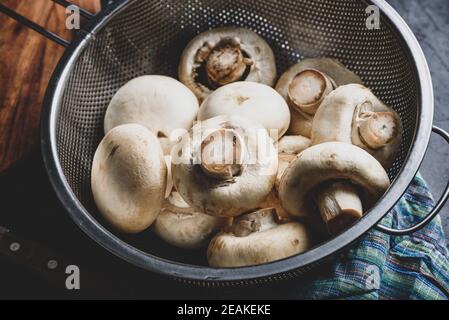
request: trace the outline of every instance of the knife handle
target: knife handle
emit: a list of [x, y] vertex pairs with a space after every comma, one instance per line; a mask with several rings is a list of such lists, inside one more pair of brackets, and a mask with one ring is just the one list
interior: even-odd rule
[[3, 232], [0, 232], [0, 257], [21, 266], [25, 267], [39, 276], [45, 281], [58, 289], [66, 289], [66, 279], [70, 275], [66, 274], [66, 268], [71, 265], [62, 258], [39, 244], [19, 238], [8, 231], [2, 228]]

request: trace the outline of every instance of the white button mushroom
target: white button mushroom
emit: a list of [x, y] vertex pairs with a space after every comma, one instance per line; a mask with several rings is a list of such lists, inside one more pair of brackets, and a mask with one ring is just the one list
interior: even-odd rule
[[291, 111], [291, 123], [288, 133], [294, 135], [301, 135], [310, 138], [311, 134], [313, 118], [318, 108], [324, 99], [331, 91], [340, 86], [352, 83], [362, 84], [361, 79], [336, 60], [327, 58], [306, 59], [293, 66], [281, 76], [275, 88], [289, 104]]
[[316, 114], [313, 122], [312, 137], [312, 144], [316, 145], [324, 142], [337, 141], [354, 144], [372, 154], [385, 168], [389, 168], [394, 160], [399, 150], [402, 134], [402, 127], [400, 118], [397, 113], [383, 103], [367, 88], [361, 85], [351, 84], [350, 85], [342, 86], [331, 93], [323, 102]]
[[257, 121], [267, 129], [270, 135], [277, 136], [277, 140], [284, 135], [288, 128], [290, 123], [290, 112], [287, 104], [283, 98], [272, 88], [262, 84], [251, 82], [238, 82], [221, 87], [213, 93], [202, 103], [198, 116], [198, 120], [203, 121], [217, 116], [226, 115], [237, 115], [249, 118]]
[[104, 123], [105, 133], [109, 132], [113, 128], [120, 125], [130, 123], [135, 123], [143, 125], [156, 135], [160, 141], [165, 154], [169, 154], [172, 146], [175, 142], [171, 140], [171, 135], [174, 131], [179, 129], [188, 130], [191, 128], [197, 116], [199, 105], [198, 100], [192, 92], [180, 82], [170, 77], [154, 75], [149, 75], [136, 78], [124, 85], [113, 97], [106, 112]]
[[292, 216], [301, 217], [311, 216], [317, 207], [331, 234], [337, 233], [358, 219], [378, 201], [388, 188], [390, 183], [387, 173], [377, 160], [364, 150], [351, 144], [339, 142], [328, 142], [311, 147], [302, 152], [289, 166], [282, 177], [279, 190], [280, 200], [283, 208]]
[[273, 144], [273, 140], [269, 137], [265, 129], [258, 123], [246, 118], [231, 116], [213, 118], [195, 125], [191, 131], [189, 136], [182, 139], [182, 143], [174, 148], [172, 154], [172, 173], [175, 186], [185, 201], [197, 211], [215, 216], [228, 217], [235, 216], [256, 208], [270, 192], [274, 185], [278, 162], [276, 151]]
[[232, 226], [225, 232], [219, 234], [210, 242], [208, 250], [208, 261], [210, 266], [215, 267], [239, 267], [257, 265], [272, 262], [296, 255], [305, 251], [311, 247], [312, 244], [311, 237], [303, 224], [297, 222], [279, 223], [274, 209], [266, 209], [244, 215], [235, 219]]
[[274, 55], [270, 47], [260, 36], [253, 32], [243, 28], [227, 27], [212, 30], [202, 33], [193, 39], [187, 46], [182, 55], [179, 67], [179, 79], [188, 87], [193, 91], [201, 102], [218, 87], [237, 81], [249, 81], [261, 83], [272, 86], [276, 76], [276, 67]]
[[161, 209], [166, 188], [167, 171], [162, 150], [156, 137], [143, 126], [135, 124], [129, 124], [116, 127], [107, 134], [100, 144], [94, 156], [91, 177], [92, 192], [96, 204], [103, 217], [114, 227], [120, 231], [127, 233], [137, 233], [145, 230], [154, 222]]
[[156, 234], [168, 243], [176, 247], [186, 249], [196, 249], [207, 245], [211, 237], [217, 233], [227, 224], [229, 219], [215, 217], [197, 212], [190, 207], [182, 198], [178, 192], [173, 192], [167, 200], [161, 212], [154, 223], [154, 230]]

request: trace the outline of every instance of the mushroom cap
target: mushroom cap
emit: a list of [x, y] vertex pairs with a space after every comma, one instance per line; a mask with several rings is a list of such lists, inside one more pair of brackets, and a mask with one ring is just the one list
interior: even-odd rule
[[156, 137], [143, 126], [135, 124], [127, 124], [115, 128], [108, 132], [100, 144], [94, 156], [91, 178], [92, 191], [95, 202], [100, 212], [107, 221], [118, 230], [127, 233], [138, 233], [148, 228], [155, 220], [161, 209], [166, 188], [166, 167], [161, 147]]
[[168, 243], [176, 247], [186, 249], [196, 249], [207, 245], [211, 236], [219, 232], [221, 228], [225, 226], [228, 219], [215, 217], [194, 211], [182, 198], [178, 192], [172, 192], [161, 212], [154, 223], [154, 232], [161, 238]]
[[[172, 152], [172, 176], [176, 188], [186, 202], [196, 210], [212, 216], [233, 217], [258, 207], [274, 186], [278, 162], [277, 154], [272, 141], [263, 127], [258, 123], [246, 118], [235, 116], [226, 116], [213, 118], [196, 124], [191, 131], [188, 137], [183, 137], [180, 145], [175, 147]], [[204, 172], [197, 160], [203, 140], [213, 131], [222, 128], [234, 129], [245, 141], [244, 146], [247, 156], [240, 174], [229, 180], [223, 180], [215, 178]]]
[[159, 138], [165, 154], [169, 154], [172, 144], [170, 140], [172, 132], [179, 129], [189, 130], [192, 126], [196, 118], [199, 108], [198, 100], [190, 90], [180, 82], [170, 77], [156, 75], [140, 76], [132, 80], [119, 89], [112, 99], [106, 112], [104, 123], [105, 133], [109, 132], [113, 128], [120, 125], [130, 123], [135, 123], [143, 125]]
[[222, 40], [228, 38], [239, 38], [241, 42], [241, 48], [244, 53], [254, 61], [247, 76], [245, 81], [258, 82], [269, 86], [273, 86], [277, 74], [276, 67], [275, 58], [272, 50], [263, 38], [254, 32], [244, 28], [232, 27], [225, 27], [204, 32], [195, 37], [188, 45], [185, 49], [182, 55], [179, 67], [179, 79], [182, 82], [195, 93], [200, 102], [207, 98], [214, 90], [203, 84], [197, 81], [198, 75], [197, 71], [201, 64], [196, 61], [197, 52], [203, 47], [205, 43], [212, 43], [217, 44]]
[[[337, 87], [352, 83], [362, 84], [362, 80], [355, 74], [349, 70], [337, 60], [329, 58], [308, 58], [310, 59], [305, 59], [289, 68], [281, 77], [276, 85], [276, 89], [286, 101], [289, 101], [289, 87], [291, 83], [298, 74], [309, 69], [318, 71], [326, 75], [336, 88]], [[292, 135], [296, 135], [298, 134], [310, 138], [313, 118], [314, 117], [291, 107], [292, 119], [288, 133]]]
[[[282, 224], [276, 221], [276, 217], [273, 217], [270, 222], [270, 217], [258, 217], [259, 213], [255, 212], [238, 218], [233, 225], [230, 232], [223, 232], [214, 237], [210, 243], [208, 249], [208, 261], [210, 266], [215, 267], [238, 267], [258, 265], [275, 261], [290, 257], [303, 252], [310, 248], [312, 243], [309, 233], [303, 224], [296, 222], [290, 222]], [[262, 210], [262, 214], [275, 214]], [[235, 225], [242, 224], [240, 228]]]
[[337, 87], [353, 83], [362, 84], [362, 81], [359, 76], [349, 70], [341, 63], [337, 60], [329, 58], [309, 58], [303, 60], [289, 68], [280, 78], [276, 86], [276, 90], [286, 99], [288, 98], [288, 92], [290, 84], [298, 74], [309, 69], [318, 71], [326, 75], [333, 83]]
[[202, 103], [198, 116], [198, 120], [203, 121], [217, 116], [226, 115], [237, 115], [257, 121], [265, 127], [269, 133], [277, 133], [279, 138], [283, 136], [287, 130], [290, 124], [290, 112], [286, 101], [272, 88], [263, 84], [252, 82], [235, 82], [218, 89], [213, 93]]
[[282, 207], [292, 216], [303, 217], [311, 216], [313, 208], [309, 202], [313, 199], [312, 195], [321, 184], [329, 181], [342, 180], [350, 182], [359, 187], [364, 204], [364, 208], [369, 209], [378, 201], [389, 187], [390, 183], [389, 177], [379, 162], [367, 152], [360, 148], [351, 144], [339, 142], [328, 142], [308, 148], [293, 160], [281, 179], [279, 190], [279, 194]]
[[[338, 141], [353, 144], [365, 150], [375, 157], [385, 168], [389, 168], [394, 160], [399, 150], [402, 136], [402, 132], [401, 121], [396, 112], [387, 106], [381, 101], [367, 88], [362, 85], [354, 84], [349, 84], [338, 88], [328, 95], [321, 105], [314, 118], [312, 132], [312, 144], [315, 145], [325, 142]], [[383, 147], [379, 149], [372, 149], [360, 140], [357, 115], [359, 109], [364, 103], [368, 103], [373, 112], [390, 112], [395, 115], [400, 126], [393, 140]]]
[[276, 143], [276, 145], [279, 154], [294, 155], [296, 155], [300, 153], [306, 149], [311, 146], [311, 141], [310, 139], [300, 135], [287, 135], [283, 137]]
[[292, 135], [299, 135], [303, 136], [307, 138], [311, 138], [312, 132], [312, 128], [313, 116], [309, 115], [304, 112], [299, 111], [291, 109], [291, 121], [287, 134]]

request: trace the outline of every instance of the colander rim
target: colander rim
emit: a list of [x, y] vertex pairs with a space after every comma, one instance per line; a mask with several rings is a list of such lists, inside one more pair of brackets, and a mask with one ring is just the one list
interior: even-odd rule
[[433, 118], [434, 106], [432, 80], [425, 56], [414, 34], [399, 14], [384, 0], [363, 1], [377, 6], [408, 45], [409, 52], [416, 64], [420, 87], [420, 108], [412, 145], [401, 170], [389, 190], [372, 210], [362, 219], [344, 233], [302, 254], [278, 261], [262, 265], [236, 268], [213, 268], [204, 266], [190, 265], [164, 259], [144, 252], [130, 245], [114, 235], [91, 216], [77, 198], [64, 175], [57, 152], [56, 128], [57, 116], [67, 80], [75, 63], [88, 43], [94, 40], [94, 36], [103, 29], [112, 18], [138, 0], [121, 0], [111, 8], [99, 14], [89, 25], [69, 46], [56, 67], [47, 89], [42, 113], [41, 130], [41, 144], [42, 154], [49, 178], [57, 196], [73, 220], [88, 236], [115, 255], [134, 265], [153, 272], [191, 281], [214, 282], [238, 282], [277, 276], [315, 264], [339, 252], [359, 239], [382, 219], [388, 211], [392, 209], [404, 193], [416, 174], [424, 158], [430, 138]]

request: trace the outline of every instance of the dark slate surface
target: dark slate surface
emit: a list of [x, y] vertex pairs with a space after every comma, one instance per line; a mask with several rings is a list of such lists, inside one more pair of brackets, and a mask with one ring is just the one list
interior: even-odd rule
[[[432, 74], [435, 98], [435, 113], [434, 124], [446, 130], [449, 130], [449, 90], [446, 83], [449, 79], [449, 0], [387, 0], [401, 15], [409, 25], [415, 34], [422, 47], [427, 59]], [[440, 195], [446, 184], [449, 179], [449, 146], [445, 145], [439, 138], [433, 137], [424, 163], [421, 171], [423, 175], [427, 180], [436, 198]], [[449, 240], [449, 205], [446, 205], [441, 214], [446, 234]]]

